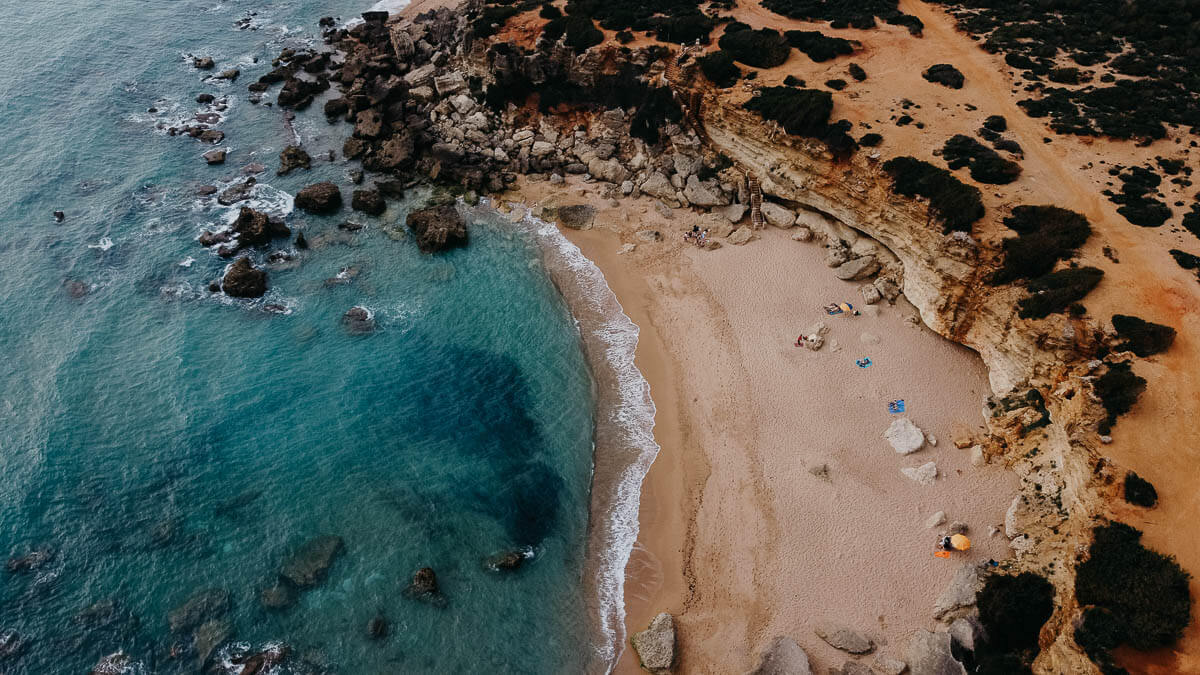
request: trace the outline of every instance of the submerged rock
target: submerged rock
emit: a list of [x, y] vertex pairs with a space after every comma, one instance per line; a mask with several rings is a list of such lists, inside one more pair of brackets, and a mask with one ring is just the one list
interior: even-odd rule
[[310, 169], [311, 159], [307, 152], [298, 146], [293, 145], [289, 145], [280, 152], [280, 166], [277, 171], [277, 175], [285, 175], [297, 168]]
[[356, 306], [349, 309], [342, 317], [342, 322], [350, 333], [357, 334], [363, 334], [372, 332], [375, 328], [375, 324], [373, 314], [366, 308], [360, 306]]
[[641, 665], [650, 672], [656, 675], [663, 675], [670, 672], [674, 665], [676, 648], [675, 641], [675, 629], [672, 615], [664, 612], [657, 615], [645, 630], [634, 634], [631, 638], [631, 643], [638, 655]]
[[342, 206], [342, 198], [339, 188], [331, 182], [321, 182], [303, 188], [296, 194], [294, 202], [297, 207], [313, 213], [331, 213], [337, 211]]
[[19, 556], [10, 557], [6, 563], [6, 568], [9, 573], [19, 573], [33, 571], [38, 569], [54, 559], [56, 552], [54, 548], [47, 546], [44, 546]]
[[388, 621], [382, 614], [378, 614], [368, 621], [367, 628], [367, 636], [371, 639], [377, 640], [386, 637], [389, 629]]
[[408, 588], [409, 592], [416, 595], [431, 595], [439, 593], [439, 589], [435, 571], [429, 567], [423, 567], [416, 571]]
[[168, 612], [167, 619], [170, 630], [177, 633], [194, 629], [209, 620], [220, 618], [227, 614], [232, 606], [229, 592], [223, 589], [215, 588], [209, 588], [195, 592], [181, 604]]
[[763, 651], [757, 666], [747, 675], [812, 675], [811, 666], [807, 654], [792, 638], [785, 636], [778, 636]]
[[321, 582], [335, 559], [343, 551], [344, 543], [340, 537], [333, 535], [325, 535], [311, 539], [301, 546], [282, 566], [280, 575], [298, 587], [303, 588], [315, 586]]
[[519, 569], [527, 559], [532, 558], [532, 551], [512, 550], [497, 553], [485, 559], [484, 564], [485, 569], [492, 571], [513, 571]]
[[13, 630], [4, 630], [0, 632], [0, 660], [4, 660], [14, 658], [20, 656], [28, 647], [30, 643], [30, 639]]
[[242, 257], [230, 265], [221, 283], [221, 288], [225, 294], [231, 297], [246, 298], [255, 298], [262, 297], [267, 289], [267, 276], [266, 272], [253, 266], [248, 257]]
[[278, 583], [273, 586], [262, 590], [259, 599], [263, 608], [270, 610], [280, 610], [285, 609], [293, 605], [296, 599], [296, 594], [293, 588], [286, 584]]
[[379, 190], [372, 189], [353, 190], [351, 203], [352, 209], [372, 215], [382, 215], [386, 209], [386, 204]]
[[441, 205], [418, 210], [407, 215], [406, 224], [414, 233], [419, 248], [422, 252], [431, 253], [467, 245], [468, 235], [464, 218], [453, 205]]
[[226, 206], [230, 206], [236, 203], [250, 198], [253, 188], [256, 184], [256, 179], [252, 176], [227, 188], [218, 195], [218, 203]]
[[291, 652], [291, 647], [282, 644], [272, 646], [262, 651], [246, 653], [232, 656], [230, 660], [232, 664], [241, 666], [240, 675], [264, 675], [283, 662]]
[[102, 657], [89, 673], [89, 675], [117, 675], [128, 672], [127, 670], [130, 664], [130, 657], [121, 650], [112, 654]]
[[195, 650], [197, 667], [202, 670], [215, 650], [231, 638], [233, 634], [233, 625], [228, 619], [223, 618], [208, 621], [198, 627], [195, 633], [193, 646]]

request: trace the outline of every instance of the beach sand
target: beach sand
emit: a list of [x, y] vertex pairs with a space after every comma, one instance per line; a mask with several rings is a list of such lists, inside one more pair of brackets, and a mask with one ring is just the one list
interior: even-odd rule
[[[908, 637], [918, 628], [931, 627], [933, 602], [962, 562], [1007, 558], [1007, 542], [988, 528], [1001, 524], [1018, 485], [1014, 475], [998, 466], [972, 467], [967, 451], [954, 448], [953, 439], [983, 432], [982, 405], [988, 391], [984, 365], [974, 353], [912, 323], [917, 311], [902, 301], [858, 316], [826, 316], [820, 307], [831, 301], [858, 302], [857, 283], [840, 282], [824, 264], [822, 246], [792, 241], [786, 231], [768, 229], [748, 245], [705, 252], [680, 241], [695, 216], [679, 210], [668, 221], [645, 200], [628, 200], [600, 209], [593, 231], [563, 231], [602, 270], [628, 315], [642, 328], [637, 363], [649, 381], [658, 412], [655, 435], [662, 449], [642, 488], [639, 541], [627, 567], [627, 628], [632, 635], [661, 610], [677, 615], [681, 672], [739, 672], [752, 666], [760, 649], [777, 635], [790, 635], [808, 651], [815, 667], [840, 666], [848, 657], [818, 640], [812, 629], [823, 623], [843, 624], [866, 633], [880, 645], [876, 654], [902, 656]], [[881, 436], [892, 420], [885, 403], [904, 397], [910, 418], [939, 441], [910, 456], [897, 455]], [[974, 549], [949, 561], [933, 557], [936, 538], [946, 527], [927, 529], [926, 522], [937, 510], [970, 526]], [[586, 184], [524, 183], [512, 201], [604, 204]], [[816, 353], [793, 346], [798, 334], [819, 321], [829, 326], [826, 346]], [[940, 476], [933, 486], [917, 485], [899, 472], [932, 460], [938, 463]], [[617, 671], [639, 672], [635, 653], [627, 649]], [[647, 242], [634, 233], [649, 228], [663, 233], [663, 241]], [[861, 370], [854, 361], [866, 355], [875, 365]], [[624, 243], [637, 243], [635, 252], [617, 254]], [[825, 464], [827, 478], [811, 473]]]

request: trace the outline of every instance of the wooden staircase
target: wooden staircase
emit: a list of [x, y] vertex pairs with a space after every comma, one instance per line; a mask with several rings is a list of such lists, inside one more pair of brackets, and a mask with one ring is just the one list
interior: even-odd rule
[[760, 184], [757, 178], [752, 174], [747, 174], [747, 185], [749, 193], [750, 203], [750, 212], [752, 228], [756, 230], [765, 228], [765, 220], [762, 211], [762, 193]]

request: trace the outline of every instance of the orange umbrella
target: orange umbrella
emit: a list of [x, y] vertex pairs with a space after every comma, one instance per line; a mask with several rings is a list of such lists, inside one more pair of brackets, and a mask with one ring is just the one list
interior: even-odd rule
[[951, 545], [955, 550], [962, 551], [970, 550], [971, 542], [965, 535], [959, 534], [954, 534], [951, 538]]

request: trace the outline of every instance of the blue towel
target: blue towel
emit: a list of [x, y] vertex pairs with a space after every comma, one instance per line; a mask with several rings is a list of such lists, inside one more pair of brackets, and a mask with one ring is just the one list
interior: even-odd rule
[[902, 398], [888, 403], [888, 409], [889, 413], [894, 414], [901, 413], [905, 411], [905, 402]]

